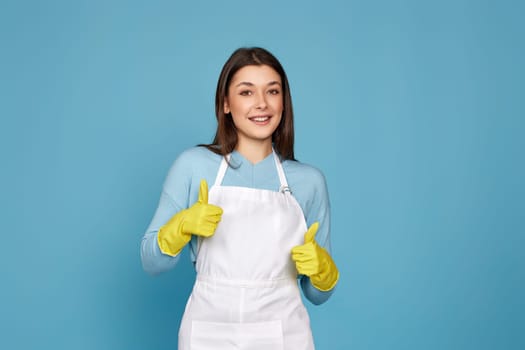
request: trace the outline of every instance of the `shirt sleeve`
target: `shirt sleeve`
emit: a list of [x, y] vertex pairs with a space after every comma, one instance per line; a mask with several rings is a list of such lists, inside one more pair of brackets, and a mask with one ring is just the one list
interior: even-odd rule
[[180, 254], [173, 257], [162, 253], [158, 245], [157, 238], [157, 234], [160, 228], [175, 214], [182, 210], [187, 208], [192, 175], [192, 165], [191, 156], [187, 151], [182, 153], [172, 165], [165, 180], [157, 209], [151, 222], [145, 233], [141, 242], [141, 258], [143, 267], [146, 272], [150, 274], [155, 275], [173, 268], [179, 260]]
[[311, 303], [315, 305], [319, 305], [325, 302], [330, 298], [334, 291], [335, 287], [328, 291], [322, 291], [313, 286], [311, 282], [309, 277], [305, 276], [301, 276], [300, 283], [302, 291], [305, 296]]

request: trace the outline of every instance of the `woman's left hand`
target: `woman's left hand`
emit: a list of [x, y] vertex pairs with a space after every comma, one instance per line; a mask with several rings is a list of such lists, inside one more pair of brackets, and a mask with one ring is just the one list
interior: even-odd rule
[[292, 258], [296, 265], [297, 271], [301, 274], [309, 276], [312, 283], [317, 289], [324, 291], [328, 291], [335, 287], [339, 277], [339, 272], [329, 253], [323, 248], [319, 246], [315, 240], [315, 235], [317, 232], [319, 226], [318, 222], [314, 222], [310, 227], [305, 234], [304, 239], [304, 244], [297, 246], [292, 249]]

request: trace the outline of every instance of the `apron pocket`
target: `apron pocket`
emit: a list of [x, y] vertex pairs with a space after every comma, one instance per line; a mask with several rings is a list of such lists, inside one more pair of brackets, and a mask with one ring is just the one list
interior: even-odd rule
[[251, 323], [227, 323], [196, 321], [192, 321], [191, 346], [191, 350], [229, 350], [233, 349], [250, 350], [283, 350], [283, 333], [280, 319], [274, 321]]

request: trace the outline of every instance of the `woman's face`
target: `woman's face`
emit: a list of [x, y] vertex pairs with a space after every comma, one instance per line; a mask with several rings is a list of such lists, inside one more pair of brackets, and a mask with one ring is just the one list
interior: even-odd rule
[[228, 88], [228, 95], [225, 100], [224, 109], [225, 114], [231, 113], [237, 131], [239, 144], [243, 144], [247, 142], [267, 142], [271, 143], [273, 133], [277, 128], [282, 118], [283, 106], [283, 94], [281, 78], [277, 72], [272, 68], [266, 65], [257, 66], [255, 65], [250, 65], [242, 68], [235, 73]]

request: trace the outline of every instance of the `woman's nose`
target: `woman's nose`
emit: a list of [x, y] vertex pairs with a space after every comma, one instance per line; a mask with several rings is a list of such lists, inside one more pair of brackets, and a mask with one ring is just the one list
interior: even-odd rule
[[265, 109], [267, 106], [265, 93], [257, 93], [256, 96], [257, 100], [256, 101], [256, 108], [259, 109]]

